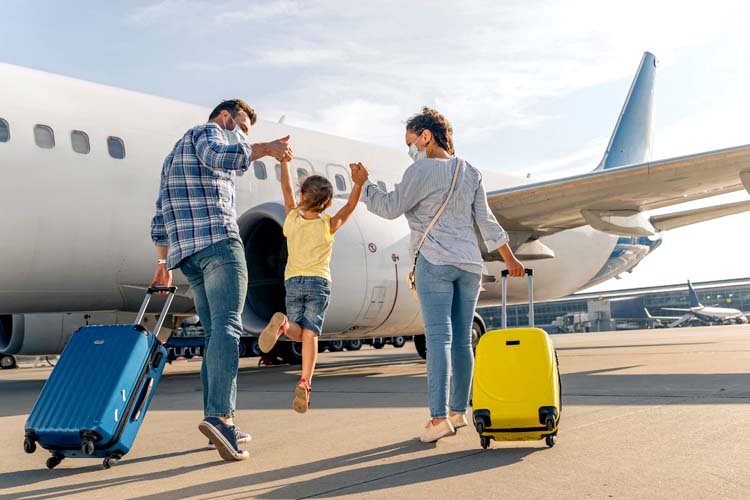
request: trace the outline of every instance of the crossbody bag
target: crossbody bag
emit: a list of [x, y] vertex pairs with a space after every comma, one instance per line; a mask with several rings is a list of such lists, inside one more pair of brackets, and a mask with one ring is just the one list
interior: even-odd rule
[[418, 303], [418, 297], [416, 289], [416, 271], [417, 261], [421, 248], [430, 232], [450, 201], [456, 185], [459, 171], [459, 160], [457, 156], [452, 181], [446, 198], [428, 226], [418, 244], [414, 255], [412, 269], [408, 276], [408, 286]]

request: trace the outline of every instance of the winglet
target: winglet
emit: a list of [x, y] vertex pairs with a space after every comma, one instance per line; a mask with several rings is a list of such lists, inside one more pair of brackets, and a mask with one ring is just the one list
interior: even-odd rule
[[690, 281], [690, 280], [687, 281], [688, 285], [690, 298], [690, 307], [693, 308], [697, 307], [701, 307], [702, 305], [699, 300], [696, 292]]
[[621, 166], [647, 162], [651, 159], [653, 130], [653, 103], [655, 76], [657, 61], [656, 57], [649, 52], [645, 52], [636, 75], [633, 81], [606, 151], [600, 163], [595, 170], [601, 170]]

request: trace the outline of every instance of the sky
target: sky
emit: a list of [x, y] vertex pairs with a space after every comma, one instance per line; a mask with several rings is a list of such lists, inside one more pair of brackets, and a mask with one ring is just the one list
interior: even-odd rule
[[[597, 0], [547, 1], [431, 1], [159, 0], [107, 1], [0, 0], [0, 61], [207, 106], [225, 98], [243, 97], [266, 119], [275, 120], [286, 114], [285, 123], [402, 149], [404, 122], [424, 105], [436, 107], [453, 123], [457, 153], [479, 168], [542, 180], [592, 171], [601, 158], [644, 50], [652, 51], [659, 60], [656, 85], [653, 160], [750, 143], [750, 51], [750, 31], [746, 26], [750, 5], [741, 1], [696, 2], [635, 0], [614, 3]], [[662, 245], [631, 273], [594, 288], [601, 290], [750, 276], [746, 254], [750, 215], [743, 214], [667, 232]], [[659, 212], [746, 199], [744, 192]]]

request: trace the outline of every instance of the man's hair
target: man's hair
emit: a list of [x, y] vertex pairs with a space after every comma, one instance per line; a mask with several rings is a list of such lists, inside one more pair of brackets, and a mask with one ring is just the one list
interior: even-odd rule
[[333, 197], [333, 187], [331, 183], [326, 177], [319, 175], [309, 175], [302, 183], [300, 190], [305, 197], [304, 202], [301, 202], [299, 206], [303, 211], [311, 211], [319, 213], [324, 211]]
[[425, 130], [429, 130], [438, 145], [450, 154], [455, 154], [453, 140], [453, 131], [452, 127], [446, 118], [436, 110], [428, 107], [424, 107], [421, 113], [414, 115], [407, 121], [406, 126], [407, 130], [418, 135]]
[[243, 111], [248, 115], [251, 125], [254, 125], [257, 119], [257, 116], [255, 112], [246, 102], [241, 99], [232, 99], [223, 101], [218, 105], [214, 109], [209, 116], [209, 120], [213, 120], [224, 110], [228, 111], [233, 118], [241, 111]]

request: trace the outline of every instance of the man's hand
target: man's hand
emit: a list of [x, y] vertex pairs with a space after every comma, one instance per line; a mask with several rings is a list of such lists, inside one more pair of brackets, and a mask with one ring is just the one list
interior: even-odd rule
[[[156, 269], [153, 280], [150, 286], [151, 287], [159, 286], [170, 287], [172, 286], [172, 271], [167, 269], [166, 264], [159, 264]], [[167, 292], [157, 292], [160, 294], [164, 294]]]
[[292, 149], [289, 144], [290, 136], [286, 136], [286, 137], [267, 143], [268, 149], [268, 155], [273, 157], [279, 161], [291, 161], [293, 157], [293, 153]]
[[357, 185], [362, 185], [369, 179], [369, 174], [367, 168], [360, 162], [356, 163], [351, 163], [350, 166], [352, 178], [353, 182]]

